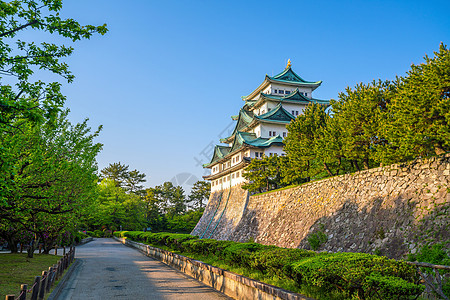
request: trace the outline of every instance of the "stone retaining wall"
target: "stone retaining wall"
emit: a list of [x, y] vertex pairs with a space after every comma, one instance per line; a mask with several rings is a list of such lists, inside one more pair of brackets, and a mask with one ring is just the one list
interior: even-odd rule
[[[214, 232], [209, 232], [205, 237], [246, 242], [252, 240], [261, 243], [289, 247], [310, 248], [308, 238], [320, 231], [327, 235], [327, 240], [318, 250], [363, 252], [383, 254], [393, 258], [401, 258], [408, 253], [417, 251], [417, 246], [429, 242], [449, 242], [450, 232], [450, 187], [450, 153], [440, 157], [377, 168], [308, 183], [297, 187], [248, 197], [248, 194], [239, 187], [232, 188], [231, 195], [227, 206], [219, 200], [218, 193], [212, 194], [204, 215], [191, 234], [201, 235], [209, 223], [218, 225]], [[224, 212], [220, 221], [215, 210]], [[227, 189], [224, 194], [229, 193]]]

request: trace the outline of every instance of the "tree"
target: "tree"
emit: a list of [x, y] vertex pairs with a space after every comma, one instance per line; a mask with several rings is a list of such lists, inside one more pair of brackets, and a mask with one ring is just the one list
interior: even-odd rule
[[377, 149], [388, 143], [381, 129], [386, 122], [387, 107], [391, 97], [395, 90], [394, 86], [388, 81], [384, 81], [378, 80], [366, 85], [361, 83], [354, 88], [347, 87], [345, 93], [340, 93], [338, 101], [332, 101], [333, 123], [338, 126], [341, 132], [340, 139], [340, 144], [343, 150], [343, 154], [353, 165], [356, 171], [373, 167], [379, 164]]
[[143, 197], [144, 193], [142, 183], [146, 182], [146, 175], [143, 173], [141, 173], [137, 170], [129, 171], [129, 165], [124, 165], [119, 162], [110, 164], [108, 166], [101, 170], [101, 175], [103, 179], [106, 178], [112, 180], [116, 186], [122, 188], [128, 192], [138, 194]]
[[192, 207], [196, 209], [200, 209], [203, 208], [205, 204], [208, 200], [210, 195], [211, 187], [211, 186], [210, 182], [202, 181], [199, 181], [195, 182], [192, 188], [190, 193], [189, 198], [190, 203], [193, 203]]
[[123, 165], [119, 162], [117, 163], [113, 163], [108, 165], [108, 166], [101, 170], [101, 176], [104, 180], [106, 178], [113, 181], [116, 187], [124, 187], [126, 183], [126, 181], [129, 175], [129, 170], [128, 172], [129, 166], [127, 165]]
[[15, 171], [9, 174], [1, 173], [0, 178], [2, 182], [9, 181], [8, 188], [3, 194], [3, 201], [0, 205], [0, 218], [35, 234], [35, 242], [43, 240], [48, 252], [60, 233], [74, 227], [78, 219], [78, 214], [94, 196], [97, 178], [96, 174], [97, 168], [95, 159], [102, 146], [94, 141], [102, 127], [93, 133], [87, 125], [87, 120], [73, 126], [67, 119], [68, 110], [58, 114], [54, 121], [43, 124], [37, 124], [30, 122], [23, 123], [20, 129], [15, 129], [13, 134], [3, 136], [2, 145], [14, 163], [12, 169]]
[[296, 178], [302, 178], [307, 180], [311, 177], [317, 176], [329, 167], [323, 162], [317, 159], [317, 142], [321, 137], [319, 134], [321, 129], [325, 126], [327, 116], [324, 106], [319, 104], [309, 104], [304, 111], [302, 115], [300, 115], [287, 126], [288, 134], [285, 140], [285, 150], [289, 158], [289, 166], [295, 170]]
[[145, 177], [147, 176], [143, 173], [141, 173], [137, 170], [134, 170], [129, 172], [125, 180], [125, 189], [129, 192], [141, 195], [142, 197], [143, 193], [144, 187], [141, 183], [147, 182], [146, 181]]
[[268, 191], [283, 186], [282, 179], [282, 163], [283, 157], [275, 155], [276, 156], [265, 156], [261, 159], [253, 159], [249, 165], [247, 166], [243, 175], [249, 182], [245, 184], [241, 187], [255, 193], [257, 191], [259, 192]]
[[[106, 25], [98, 26], [87, 25], [83, 26], [73, 19], [61, 19], [58, 14], [62, 6], [61, 0], [24, 0], [6, 2], [0, 0], [0, 169], [0, 205], [3, 209], [9, 205], [11, 195], [18, 192], [19, 186], [13, 179], [18, 176], [27, 169], [30, 162], [24, 161], [21, 166], [17, 160], [22, 161], [24, 157], [30, 159], [32, 155], [16, 142], [22, 138], [24, 145], [31, 144], [38, 141], [31, 135], [31, 130], [35, 130], [34, 134], [39, 134], [39, 129], [32, 127], [45, 123], [57, 122], [65, 100], [60, 90], [61, 84], [57, 82], [46, 83], [40, 80], [32, 81], [43, 72], [47, 72], [59, 75], [69, 82], [73, 82], [74, 76], [63, 59], [73, 53], [74, 48], [47, 42], [37, 44], [32, 41], [24, 41], [20, 39], [20, 33], [25, 30], [30, 29], [64, 37], [74, 42], [83, 39], [89, 39], [94, 33], [105, 34], [107, 30]], [[20, 134], [18, 138], [12, 139], [12, 136]], [[25, 136], [31, 137], [25, 140]]]
[[98, 197], [92, 204], [89, 216], [88, 225], [91, 229], [106, 230], [112, 231], [121, 229], [126, 230], [142, 230], [142, 228], [146, 227], [145, 210], [145, 202], [137, 195], [133, 193], [127, 193], [123, 188], [117, 187], [114, 181], [110, 179], [103, 179], [98, 186]]
[[388, 106], [389, 112], [389, 122], [384, 126], [384, 130], [389, 139], [389, 145], [384, 154], [383, 159], [388, 163], [413, 159], [417, 157], [424, 157], [441, 154], [450, 151], [450, 51], [447, 46], [441, 43], [439, 49], [432, 58], [425, 56], [425, 63], [417, 65], [413, 64], [405, 77], [397, 78], [396, 84], [397, 92]]
[[[37, 70], [45, 70], [63, 77], [69, 82], [73, 82], [74, 76], [70, 71], [67, 64], [60, 60], [73, 53], [74, 48], [47, 42], [43, 42], [39, 45], [33, 42], [27, 42], [19, 39], [20, 32], [27, 29], [37, 30], [51, 34], [55, 34], [69, 39], [74, 42], [83, 39], [89, 39], [94, 33], [105, 34], [107, 30], [106, 25], [98, 26], [82, 25], [73, 19], [61, 19], [58, 12], [62, 9], [62, 0], [23, 0], [7, 2], [0, 1], [0, 87], [0, 130], [9, 130], [13, 127], [20, 126], [20, 122], [14, 124], [14, 120], [23, 119], [35, 122], [52, 119], [61, 108], [66, 98], [60, 93], [60, 83], [45, 83], [41, 81], [31, 82], [32, 77]], [[5, 76], [9, 76], [8, 80], [4, 80]]]

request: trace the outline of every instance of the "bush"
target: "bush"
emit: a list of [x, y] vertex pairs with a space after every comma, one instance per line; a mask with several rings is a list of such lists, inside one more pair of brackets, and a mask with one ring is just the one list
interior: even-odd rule
[[268, 246], [256, 243], [234, 243], [231, 244], [223, 250], [223, 258], [227, 261], [234, 265], [246, 267], [250, 267], [251, 262], [252, 258], [252, 253], [264, 250], [272, 249], [276, 246]]
[[88, 235], [83, 233], [84, 232], [76, 232], [74, 235], [74, 240], [76, 244], [80, 243], [81, 241], [82, 240], [88, 237]]
[[283, 277], [286, 272], [285, 267], [294, 262], [299, 261], [307, 257], [318, 255], [316, 252], [299, 249], [290, 249], [280, 248], [276, 248], [270, 249], [263, 251], [252, 252], [250, 262], [250, 267], [252, 268], [271, 275], [275, 275], [279, 277]]
[[[416, 254], [408, 254], [408, 260], [411, 261], [427, 262], [429, 263], [441, 265], [450, 265], [450, 257], [446, 249], [447, 249], [443, 243], [438, 243], [431, 246], [427, 245], [423, 246]], [[449, 271], [445, 270], [439, 270], [439, 273], [444, 276], [442, 279], [442, 289], [444, 294], [448, 297], [450, 297], [450, 284]], [[434, 273], [433, 269], [429, 268], [421, 268], [422, 271], [428, 273]]]
[[287, 269], [289, 277], [294, 279], [299, 284], [305, 283], [309, 285], [321, 287], [336, 287], [341, 290], [346, 291], [349, 297], [355, 297], [363, 299], [369, 296], [375, 292], [384, 295], [392, 294], [394, 289], [389, 286], [377, 276], [394, 277], [402, 280], [405, 290], [399, 289], [400, 284], [396, 285], [398, 293], [392, 298], [382, 298], [385, 299], [399, 299], [404, 296], [408, 296], [413, 289], [411, 285], [404, 284], [404, 281], [416, 286], [416, 291], [423, 290], [423, 287], [415, 284], [419, 278], [414, 266], [408, 265], [405, 262], [397, 261], [383, 257], [368, 254], [358, 253], [337, 253], [335, 254], [319, 255], [304, 259], [299, 262], [295, 262]]
[[209, 239], [198, 239], [198, 237], [186, 234], [164, 233], [155, 233], [136, 231], [124, 231], [113, 233], [119, 237], [126, 237], [136, 241], [142, 241], [157, 246], [164, 246], [174, 250], [205, 255], [214, 255], [219, 259], [236, 266], [260, 271], [267, 274], [281, 278], [291, 278], [299, 285], [317, 287], [325, 291], [337, 290], [347, 298], [372, 299], [414, 299], [423, 291], [424, 287], [416, 284], [420, 279], [414, 267], [401, 261], [397, 261], [374, 255], [358, 253], [320, 253], [298, 249], [287, 249], [255, 243], [241, 243], [229, 241], [221, 241]]
[[365, 279], [363, 289], [367, 295], [371, 298], [378, 299], [416, 299], [418, 294], [419, 295], [422, 293], [425, 287], [423, 285], [419, 285], [412, 283], [400, 278], [392, 276], [383, 276], [379, 274], [371, 274]]
[[199, 253], [203, 255], [211, 255], [209, 254], [215, 255], [219, 257], [223, 257], [223, 253], [224, 249], [236, 242], [228, 241], [222, 241], [210, 239], [193, 239], [186, 241], [182, 244], [183, 249], [188, 252], [195, 253]]

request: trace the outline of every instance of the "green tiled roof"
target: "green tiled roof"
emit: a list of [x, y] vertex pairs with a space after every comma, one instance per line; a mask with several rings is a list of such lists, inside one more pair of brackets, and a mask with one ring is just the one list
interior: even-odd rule
[[270, 99], [280, 101], [293, 101], [307, 104], [308, 103], [312, 102], [313, 103], [323, 104], [325, 105], [329, 104], [329, 100], [324, 100], [313, 98], [309, 98], [305, 96], [300, 92], [298, 88], [296, 88], [293, 92], [285, 96], [278, 96], [269, 94], [261, 93], [261, 97], [266, 99]]
[[293, 119], [295, 119], [295, 117], [284, 109], [281, 104], [281, 101], [275, 108], [268, 112], [264, 114], [257, 116], [255, 116], [255, 118], [263, 121], [269, 121], [283, 123], [288, 123]]
[[237, 131], [241, 130], [246, 127], [253, 121], [254, 117], [254, 116], [253, 112], [245, 110], [246, 109], [241, 108], [237, 117], [237, 121], [235, 129], [234, 129], [232, 134], [228, 137], [220, 140], [221, 142], [225, 142], [234, 135]]
[[230, 154], [231, 147], [226, 146], [216, 145], [214, 149], [214, 153], [212, 158], [210, 162], [208, 164], [204, 164], [203, 167], [206, 167], [211, 164], [221, 159], [227, 155], [229, 152]]
[[273, 145], [283, 146], [283, 139], [278, 135], [274, 137], [269, 138], [265, 138], [257, 137], [254, 133], [250, 133], [237, 131], [235, 137], [232, 147], [216, 145], [213, 157], [210, 163], [203, 165], [203, 167], [207, 167], [230, 154], [246, 145], [261, 148], [267, 148]]
[[230, 152], [234, 152], [235, 150], [239, 149], [245, 144], [251, 146], [262, 148], [266, 148], [271, 146], [274, 144], [283, 145], [283, 140], [278, 134], [276, 137], [268, 138], [261, 138], [260, 136], [258, 139], [254, 133], [239, 132], [239, 130], [236, 134], [234, 142]]
[[319, 85], [323, 82], [321, 81], [314, 82], [306, 81], [299, 76], [294, 72], [290, 66], [289, 66], [280, 73], [274, 76], [266, 76], [270, 79], [275, 81], [279, 81], [293, 83], [298, 83], [315, 85]]

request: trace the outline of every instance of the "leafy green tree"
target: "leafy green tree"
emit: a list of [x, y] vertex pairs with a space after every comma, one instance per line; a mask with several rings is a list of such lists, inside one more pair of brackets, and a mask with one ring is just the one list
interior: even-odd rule
[[247, 166], [243, 175], [249, 182], [245, 184], [241, 187], [255, 193], [257, 191], [259, 192], [268, 191], [282, 186], [282, 162], [283, 158], [275, 155], [276, 156], [265, 156], [260, 159], [253, 159], [249, 165]]
[[190, 203], [193, 203], [192, 208], [199, 209], [203, 208], [208, 200], [210, 195], [211, 187], [211, 186], [210, 182], [202, 181], [197, 181], [193, 186], [189, 195], [189, 199]]
[[92, 134], [86, 120], [73, 126], [67, 119], [67, 111], [58, 114], [53, 123], [47, 123], [39, 125], [29, 122], [22, 124], [21, 129], [16, 129], [14, 134], [3, 136], [2, 145], [6, 150], [14, 163], [13, 168], [15, 172], [8, 174], [0, 173], [0, 181], [9, 181], [8, 188], [4, 193], [3, 201], [0, 205], [0, 217], [5, 220], [35, 234], [35, 241], [42, 240], [49, 248], [55, 240], [58, 234], [74, 227], [77, 222], [77, 213], [94, 197], [97, 178], [96, 174], [97, 168], [95, 159], [102, 146], [93, 140], [98, 136], [100, 128]]
[[137, 170], [133, 170], [133, 171], [128, 172], [127, 176], [125, 180], [125, 184], [124, 188], [129, 192], [141, 195], [145, 194], [144, 193], [144, 186], [141, 184], [147, 181], [146, 180], [145, 177], [147, 176], [143, 173], [141, 173]]
[[425, 63], [411, 66], [411, 70], [407, 72], [407, 76], [398, 78], [396, 84], [397, 92], [388, 106], [389, 112], [389, 120], [384, 127], [385, 133], [389, 140], [389, 146], [384, 153], [383, 158], [386, 163], [409, 160], [418, 157], [424, 157], [441, 154], [450, 151], [450, 51], [442, 42], [438, 50], [432, 58], [425, 56]]
[[319, 104], [309, 104], [304, 111], [302, 115], [300, 115], [287, 126], [288, 134], [285, 140], [285, 150], [289, 158], [289, 166], [294, 169], [296, 178], [303, 178], [307, 180], [311, 177], [314, 177], [323, 172], [329, 167], [318, 159], [317, 158], [317, 140], [320, 139], [319, 132], [325, 125], [325, 121], [327, 117], [324, 106]]
[[[64, 174], [72, 174], [73, 169], [68, 169], [65, 173], [60, 169], [61, 179], [53, 181], [47, 172], [53, 172], [62, 165], [58, 164], [53, 168], [50, 163], [47, 170], [43, 162], [52, 160], [40, 149], [46, 149], [46, 140], [32, 134], [38, 135], [50, 129], [49, 123], [43, 129], [34, 127], [46, 123], [57, 122], [65, 100], [60, 90], [61, 84], [57, 82], [48, 83], [34, 79], [44, 72], [59, 75], [69, 82], [73, 82], [74, 76], [63, 59], [73, 53], [74, 48], [49, 42], [37, 43], [20, 39], [20, 33], [26, 30], [33, 30], [61, 36], [73, 42], [83, 39], [89, 39], [95, 32], [104, 35], [107, 31], [106, 26], [81, 25], [73, 19], [61, 19], [58, 14], [62, 7], [62, 0], [23, 0], [21, 1], [0, 1], [0, 178], [0, 216], [7, 218], [11, 222], [29, 224], [31, 211], [36, 211], [36, 206], [33, 202], [46, 202], [45, 188], [52, 190], [65, 178]], [[55, 215], [53, 208], [41, 208], [35, 219], [45, 214]], [[37, 174], [42, 171], [42, 178], [34, 177], [35, 182], [20, 182], [20, 180], [31, 179], [30, 169]], [[58, 125], [53, 123], [54, 133], [58, 137]], [[62, 204], [59, 210], [63, 212], [66, 205]], [[31, 208], [26, 207], [30, 202]], [[61, 195], [68, 195], [67, 191]], [[36, 153], [32, 153], [34, 148]]]
[[124, 189], [117, 187], [115, 182], [110, 179], [103, 179], [98, 186], [98, 197], [92, 204], [91, 211], [88, 222], [90, 229], [97, 230], [108, 230], [112, 231], [117, 230], [141, 230], [146, 227], [145, 210], [145, 204], [139, 196], [132, 193], [127, 193]]
[[388, 142], [384, 136], [381, 129], [384, 123], [386, 123], [385, 117], [387, 112], [387, 106], [395, 89], [391, 83], [387, 81], [374, 81], [366, 85], [359, 83], [354, 89], [347, 87], [346, 92], [339, 94], [339, 100], [331, 102], [332, 106], [334, 122], [338, 125], [342, 133], [340, 137], [343, 154], [353, 165], [357, 171], [375, 166], [380, 163], [377, 158], [377, 148], [384, 145]]
[[101, 177], [106, 178], [111, 180], [115, 183], [116, 187], [122, 188], [128, 192], [138, 194], [142, 197], [145, 193], [142, 183], [146, 182], [146, 175], [143, 173], [141, 173], [137, 170], [129, 171], [129, 165], [121, 164], [121, 162], [109, 164], [108, 166], [101, 170]]
[[[69, 82], [73, 82], [74, 76], [70, 71], [68, 65], [61, 60], [74, 52], [74, 48], [47, 42], [37, 43], [20, 40], [20, 32], [30, 29], [64, 37], [74, 42], [83, 39], [88, 39], [95, 33], [105, 34], [107, 30], [106, 25], [98, 26], [82, 25], [73, 19], [61, 19], [58, 14], [62, 7], [62, 0], [21, 0], [19, 1], [0, 1], [0, 87], [0, 130], [8, 130], [21, 124], [13, 121], [22, 118], [35, 122], [40, 121], [54, 117], [61, 108], [65, 99], [60, 90], [60, 84], [56, 83], [47, 84], [41, 81], [31, 82], [33, 76], [37, 70], [44, 70], [61, 76]], [[4, 80], [5, 76], [10, 78]]]
[[124, 187], [126, 183], [126, 181], [129, 175], [129, 170], [128, 172], [129, 166], [127, 165], [121, 164], [121, 162], [117, 162], [119, 163], [113, 163], [108, 165], [108, 166], [101, 170], [101, 176], [103, 179], [107, 178], [113, 181], [116, 187]]

